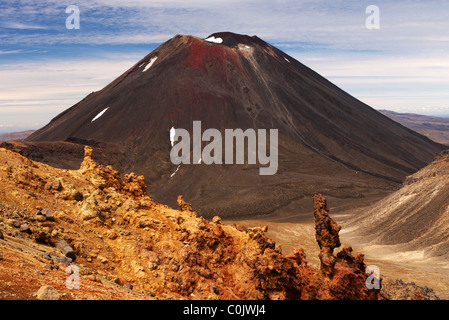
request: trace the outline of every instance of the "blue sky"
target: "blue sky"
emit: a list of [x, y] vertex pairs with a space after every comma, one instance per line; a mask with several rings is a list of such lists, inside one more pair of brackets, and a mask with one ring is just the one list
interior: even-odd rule
[[[201, 37], [220, 31], [229, 31], [257, 36], [274, 45], [327, 78], [346, 91], [375, 108], [435, 115], [449, 115], [449, 1], [413, 1], [315, 0], [311, 1], [269, 0], [246, 1], [198, 0], [185, 1], [177, 0], [154, 1], [134, 0], [127, 1], [107, 0], [26, 0], [1, 0], [0, 5], [0, 133], [44, 126], [59, 113], [76, 103], [91, 92], [102, 88], [163, 42], [178, 34], [189, 34]], [[80, 30], [68, 30], [65, 23], [69, 14], [64, 11], [71, 4], [80, 8]], [[368, 30], [365, 25], [368, 15], [365, 10], [368, 5], [377, 5], [380, 13], [380, 29]]]

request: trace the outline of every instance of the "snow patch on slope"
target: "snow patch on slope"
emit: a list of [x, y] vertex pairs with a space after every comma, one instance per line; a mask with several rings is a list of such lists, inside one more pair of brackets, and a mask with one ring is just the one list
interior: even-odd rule
[[149, 62], [142, 72], [144, 72], [148, 70], [154, 63], [157, 59], [158, 58], [157, 56], [152, 58], [151, 58], [150, 62]]
[[223, 40], [222, 38], [216, 38], [213, 36], [210, 37], [204, 40], [206, 41], [220, 44], [221, 42], [222, 44]]
[[171, 145], [173, 148], [174, 144], [174, 140], [176, 132], [175, 128], [173, 126], [170, 130], [170, 139]]
[[91, 121], [91, 123], [93, 122], [102, 116], [109, 108], [110, 107], [107, 107], [94, 117]]
[[180, 165], [178, 165], [178, 166], [175, 171], [175, 172], [172, 173], [170, 177], [170, 178], [174, 176], [178, 171], [180, 167]]

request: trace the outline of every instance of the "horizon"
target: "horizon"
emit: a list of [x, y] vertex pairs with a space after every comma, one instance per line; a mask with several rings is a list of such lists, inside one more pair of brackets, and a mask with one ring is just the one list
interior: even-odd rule
[[[22, 132], [34, 130], [35, 131], [40, 129], [43, 127], [29, 128], [25, 128], [10, 126], [3, 126], [5, 127], [0, 127], [0, 135], [7, 134], [20, 133]], [[399, 114], [411, 114], [427, 116], [435, 116], [433, 115], [428, 115], [412, 113], [402, 112], [396, 112]], [[439, 115], [435, 117], [448, 118], [449, 118], [449, 114], [445, 115]], [[380, 112], [383, 111], [391, 111], [393, 110], [381, 109], [376, 110]], [[44, 126], [47, 125], [46, 123]], [[8, 128], [10, 129], [5, 129]]]
[[[49, 0], [42, 3], [20, 0], [13, 3], [0, 3], [0, 38], [2, 43], [0, 53], [0, 134], [41, 128], [57, 115], [78, 102], [93, 91], [100, 90], [157, 47], [177, 34], [188, 34], [204, 38], [216, 32], [226, 31], [257, 36], [280, 49], [358, 99], [377, 110], [383, 109], [404, 113], [449, 117], [449, 94], [446, 89], [449, 81], [449, 65], [446, 50], [449, 38], [444, 35], [449, 26], [444, 13], [448, 5], [442, 1], [399, 1], [392, 3], [385, 1], [341, 1], [329, 3], [325, 1], [224, 1], [151, 1], [136, 0], [122, 3], [116, 0], [78, 1], [73, 2]], [[70, 4], [79, 7], [80, 29], [69, 29], [66, 23], [71, 14], [65, 11]], [[373, 4], [379, 8], [379, 29], [367, 29], [366, 22], [372, 14], [366, 12], [367, 7]]]

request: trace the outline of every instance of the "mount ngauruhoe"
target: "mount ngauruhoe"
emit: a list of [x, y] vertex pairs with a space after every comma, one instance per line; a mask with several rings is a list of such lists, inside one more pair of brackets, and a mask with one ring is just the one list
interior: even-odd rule
[[[84, 144], [94, 148], [98, 163], [112, 165], [122, 173], [131, 172], [144, 176], [154, 199], [162, 203], [174, 206], [178, 195], [182, 194], [198, 213], [225, 217], [285, 212], [309, 207], [309, 196], [318, 191], [336, 199], [360, 198], [377, 191], [393, 189], [408, 176], [426, 165], [445, 147], [395, 122], [353, 97], [295, 59], [257, 37], [221, 32], [204, 39], [179, 34], [161, 45], [100, 91], [91, 94], [53, 119], [50, 123], [30, 136], [25, 142], [18, 142], [8, 146], [36, 160], [59, 167], [77, 169], [83, 158]], [[260, 164], [207, 164], [202, 163], [175, 165], [170, 161], [170, 128], [183, 128], [191, 132], [194, 121], [201, 121], [202, 130], [214, 128], [223, 133], [225, 129], [278, 129], [278, 169], [275, 175], [259, 176]]]

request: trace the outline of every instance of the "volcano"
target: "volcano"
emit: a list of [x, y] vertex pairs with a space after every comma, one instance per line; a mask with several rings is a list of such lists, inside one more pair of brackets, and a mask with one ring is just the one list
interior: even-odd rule
[[[310, 204], [304, 201], [317, 191], [340, 200], [358, 198], [397, 187], [406, 176], [417, 171], [431, 161], [436, 154], [446, 148], [395, 122], [353, 97], [295, 59], [257, 37], [221, 31], [203, 39], [186, 35], [177, 35], [161, 45], [100, 91], [91, 93], [81, 101], [57, 116], [47, 125], [34, 133], [22, 144], [14, 146], [33, 159], [59, 167], [77, 169], [83, 158], [83, 145], [93, 146], [99, 163], [112, 165], [122, 173], [133, 171], [144, 176], [154, 199], [159, 202], [174, 206], [178, 195], [182, 194], [198, 213], [210, 216], [235, 217], [251, 215], [309, 210]], [[214, 128], [222, 132], [226, 129], [278, 129], [278, 169], [275, 175], [259, 176], [259, 164], [207, 164], [201, 163], [174, 165], [170, 160], [170, 128], [183, 128], [192, 133], [193, 121], [200, 121], [203, 128]]]

